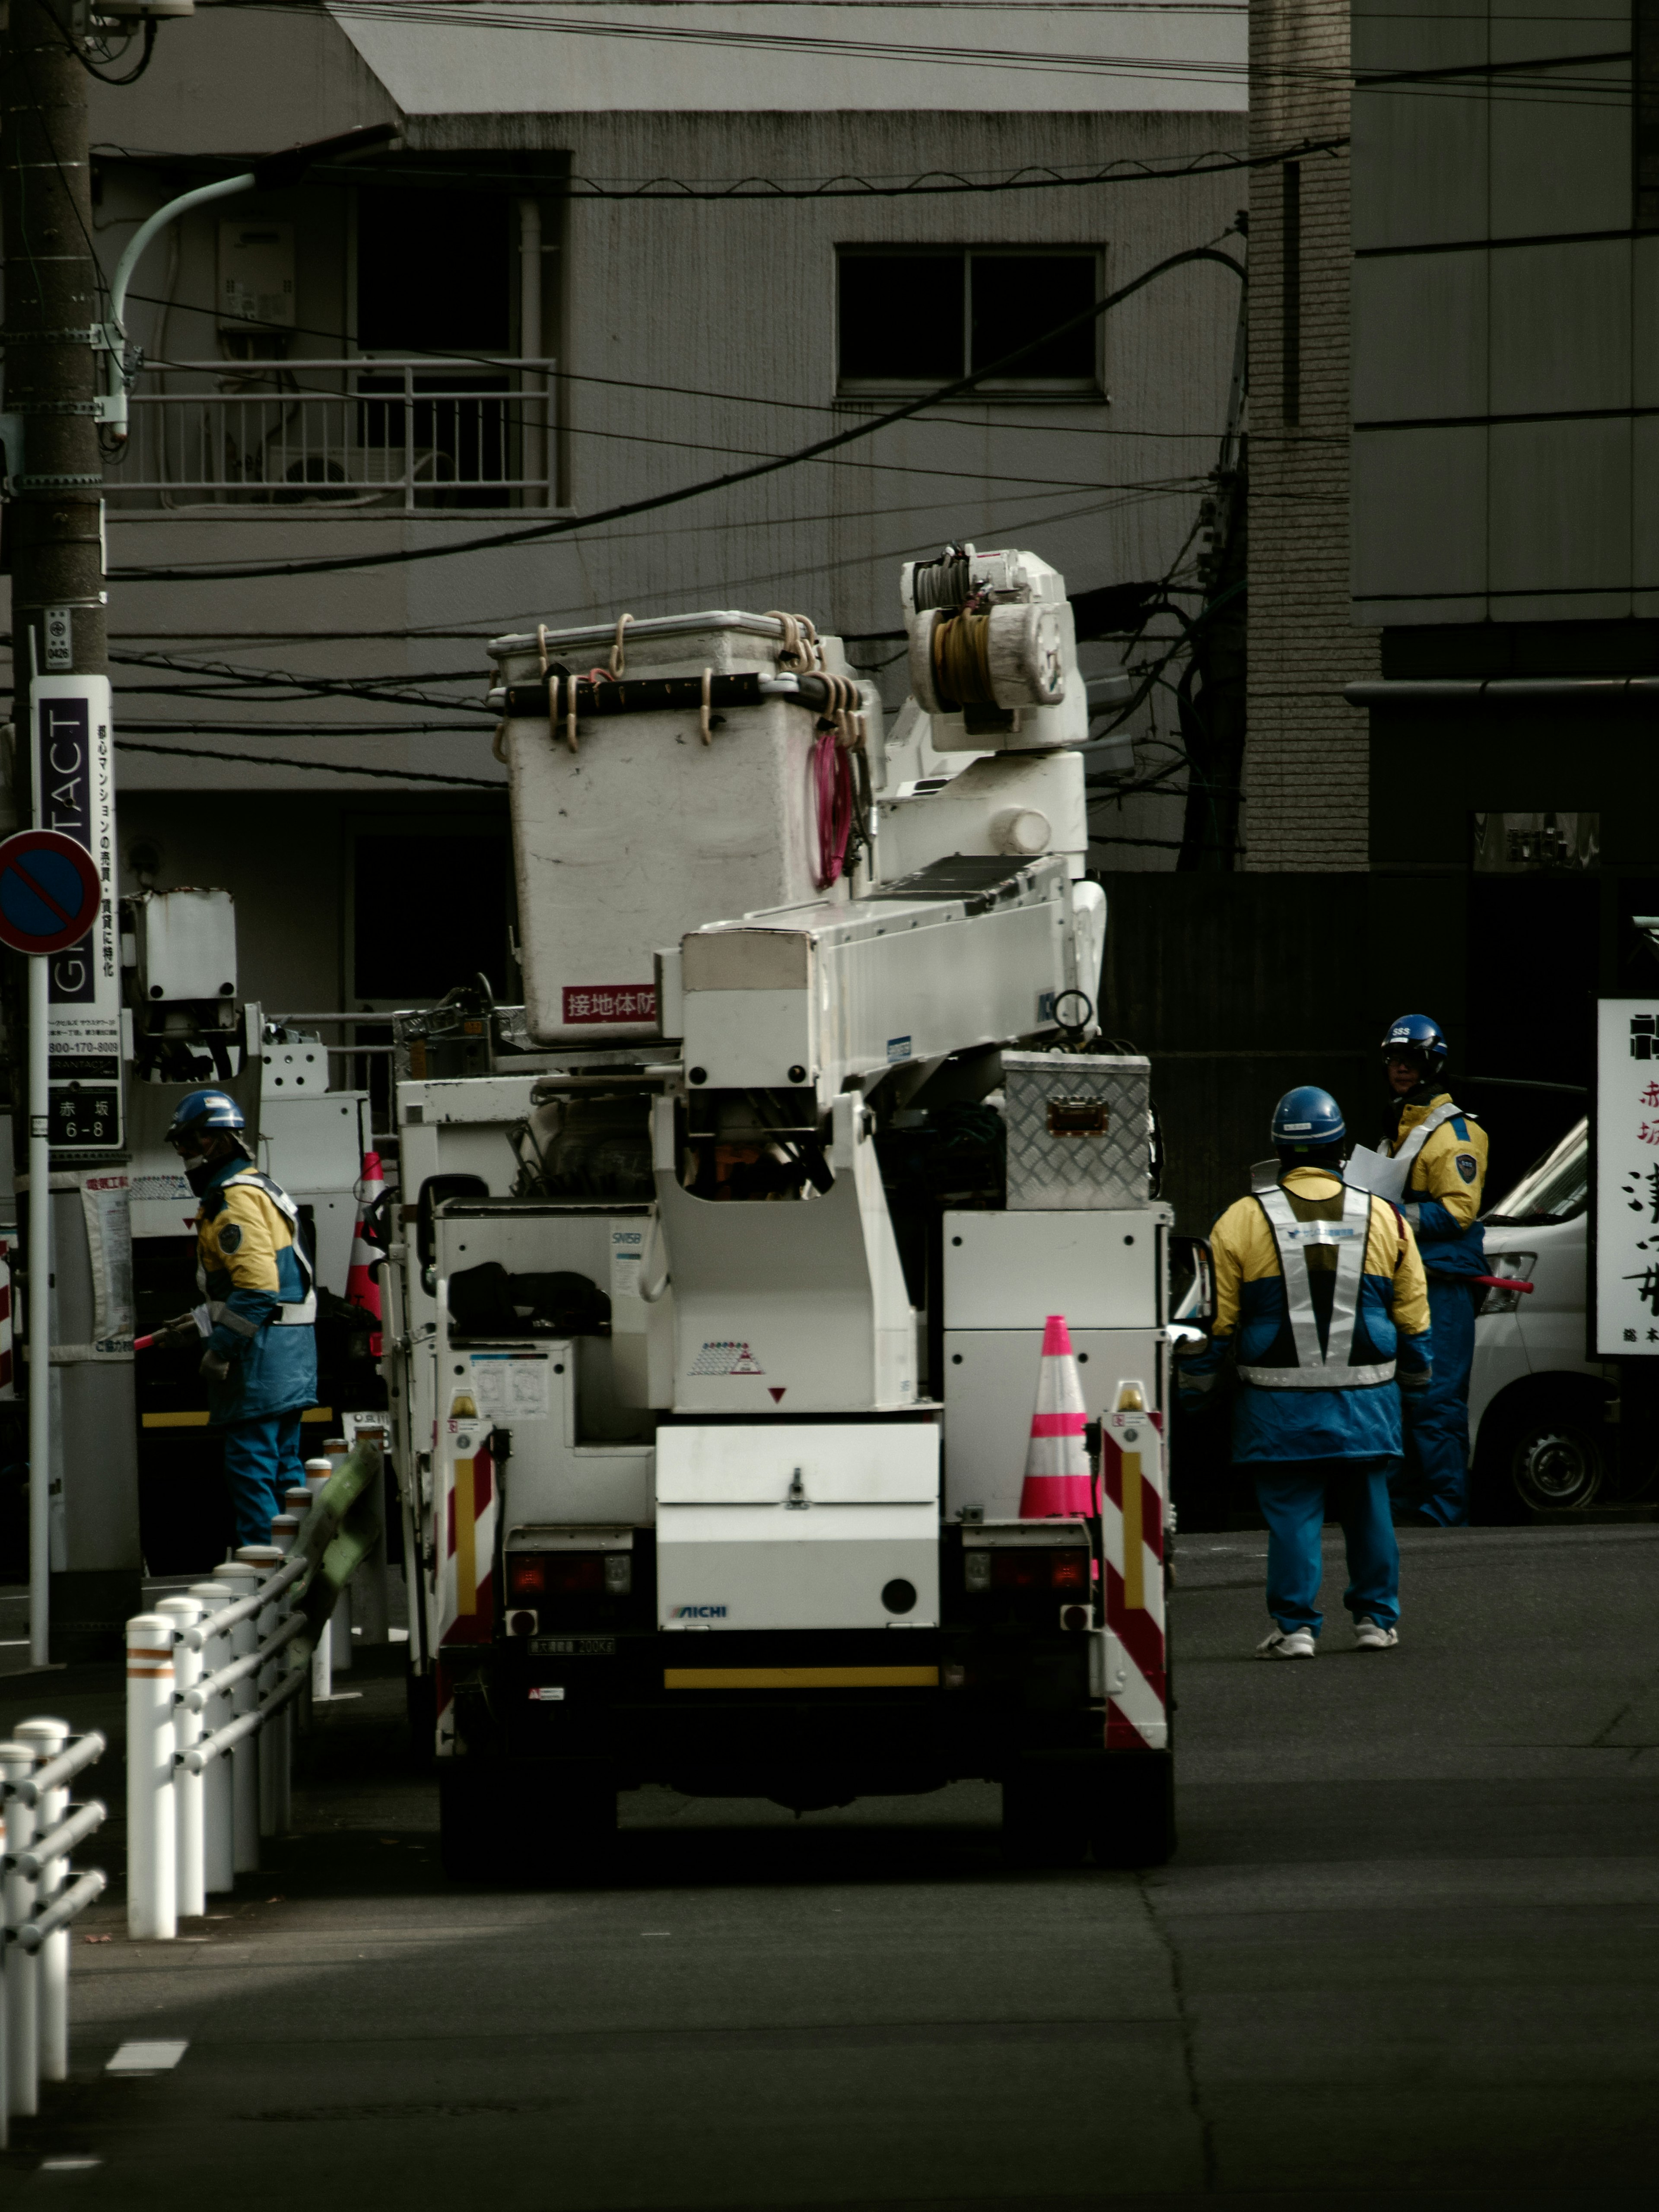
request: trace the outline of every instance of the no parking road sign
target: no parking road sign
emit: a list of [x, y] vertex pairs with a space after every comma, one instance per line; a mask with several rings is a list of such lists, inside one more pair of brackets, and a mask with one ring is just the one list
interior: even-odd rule
[[27, 954], [52, 956], [84, 939], [98, 918], [102, 890], [98, 871], [89, 854], [74, 838], [53, 830], [31, 829], [0, 842], [0, 943]]

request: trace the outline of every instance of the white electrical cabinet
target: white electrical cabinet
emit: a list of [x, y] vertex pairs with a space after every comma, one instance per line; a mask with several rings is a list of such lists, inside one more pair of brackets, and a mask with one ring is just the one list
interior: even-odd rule
[[140, 995], [149, 1004], [173, 1005], [236, 1000], [238, 968], [234, 901], [228, 890], [183, 888], [172, 891], [143, 893], [131, 902]]

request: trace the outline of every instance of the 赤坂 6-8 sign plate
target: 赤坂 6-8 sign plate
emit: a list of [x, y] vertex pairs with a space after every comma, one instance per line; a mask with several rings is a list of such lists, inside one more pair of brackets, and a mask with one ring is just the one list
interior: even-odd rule
[[52, 955], [80, 942], [93, 927], [98, 915], [102, 890], [98, 871], [87, 851], [70, 836], [48, 830], [30, 830], [0, 841], [0, 942], [23, 954]]

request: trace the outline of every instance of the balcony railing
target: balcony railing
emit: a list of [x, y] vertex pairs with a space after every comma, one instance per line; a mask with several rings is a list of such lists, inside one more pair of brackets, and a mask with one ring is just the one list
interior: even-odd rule
[[556, 502], [556, 364], [551, 360], [495, 358], [446, 361], [360, 357], [349, 360], [185, 362], [146, 371], [131, 398], [130, 437], [125, 457], [107, 467], [107, 499], [115, 510], [192, 511], [260, 507], [341, 513], [551, 507]]

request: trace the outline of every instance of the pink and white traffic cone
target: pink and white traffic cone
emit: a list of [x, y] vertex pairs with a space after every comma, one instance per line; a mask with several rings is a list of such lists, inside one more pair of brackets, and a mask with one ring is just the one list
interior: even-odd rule
[[356, 1219], [346, 1285], [346, 1300], [371, 1316], [370, 1355], [377, 1359], [382, 1353], [382, 1310], [380, 1285], [372, 1267], [380, 1255], [379, 1249], [366, 1234], [366, 1214], [383, 1194], [385, 1187], [380, 1158], [377, 1152], [368, 1151], [364, 1153]]
[[1093, 1482], [1089, 1470], [1085, 1437], [1086, 1418], [1083, 1395], [1066, 1319], [1053, 1314], [1046, 1319], [1036, 1407], [1033, 1417], [1019, 1513], [1020, 1519], [1089, 1516], [1094, 1510]]

